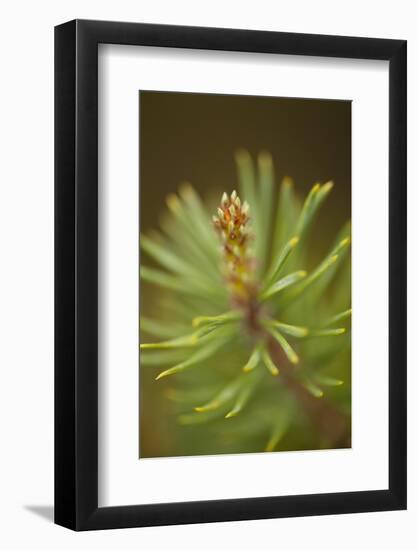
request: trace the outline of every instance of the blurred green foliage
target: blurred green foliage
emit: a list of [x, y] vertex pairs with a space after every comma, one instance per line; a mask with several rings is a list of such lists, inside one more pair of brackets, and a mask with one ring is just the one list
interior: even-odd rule
[[250, 208], [251, 253], [256, 260], [256, 294], [246, 309], [235, 304], [221, 269], [223, 249], [211, 221], [217, 205], [203, 202], [190, 185], [181, 186], [179, 193], [167, 197], [168, 210], [161, 216], [160, 229], [141, 236], [141, 295], [146, 294], [150, 284], [158, 290], [152, 301], [142, 300], [141, 314], [140, 393], [140, 457], [170, 456], [350, 447], [351, 413], [351, 352], [350, 321], [351, 293], [350, 224], [348, 219], [324, 257], [317, 259], [317, 250], [322, 250], [319, 218], [326, 216], [326, 200], [334, 183], [315, 184], [304, 199], [298, 196], [291, 179], [285, 177], [280, 185], [276, 185], [272, 158], [263, 152], [255, 162], [245, 150], [236, 155], [240, 201], [247, 201]]

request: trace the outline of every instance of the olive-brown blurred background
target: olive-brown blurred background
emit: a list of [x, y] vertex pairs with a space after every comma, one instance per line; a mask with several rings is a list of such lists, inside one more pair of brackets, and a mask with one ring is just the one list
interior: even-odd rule
[[[177, 191], [180, 182], [189, 181], [203, 197], [214, 193], [231, 192], [236, 186], [237, 181], [233, 153], [240, 148], [246, 149], [255, 157], [261, 150], [270, 152], [274, 161], [277, 187], [284, 175], [294, 178], [296, 191], [303, 197], [315, 182], [335, 181], [335, 187], [326, 202], [326, 216], [321, 216], [316, 252], [319, 256], [326, 251], [335, 235], [345, 221], [351, 217], [351, 101], [202, 94], [148, 91], [141, 91], [139, 96], [140, 108], [140, 215], [141, 233], [157, 227], [160, 214], [165, 210], [165, 198], [168, 193]], [[141, 372], [140, 411], [140, 456], [163, 456], [171, 453], [174, 424], [170, 425], [167, 404], [153, 382], [154, 377], [148, 372]], [[147, 286], [141, 297], [141, 308], [151, 309], [153, 291]]]
[[339, 219], [350, 218], [351, 138], [351, 102], [345, 101], [281, 98], [141, 91], [140, 96], [140, 173], [141, 227], [142, 231], [154, 226], [155, 216], [160, 210], [168, 193], [176, 190], [182, 181], [190, 181], [197, 190], [204, 193], [213, 188], [229, 191], [236, 185], [234, 153], [237, 148], [244, 148], [254, 155], [263, 150], [269, 151], [273, 157], [278, 182], [285, 174], [293, 178], [300, 193], [305, 193], [314, 182], [333, 180], [336, 184], [328, 203], [338, 214], [334, 217], [328, 216], [329, 230], [337, 229]]

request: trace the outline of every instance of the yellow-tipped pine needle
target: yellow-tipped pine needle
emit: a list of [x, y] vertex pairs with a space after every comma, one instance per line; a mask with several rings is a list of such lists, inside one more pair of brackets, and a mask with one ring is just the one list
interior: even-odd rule
[[226, 420], [227, 419], [234, 417], [241, 411], [248, 401], [254, 389], [252, 385], [250, 385], [243, 389], [239, 395], [233, 407], [225, 416]]
[[260, 346], [257, 346], [253, 351], [250, 356], [248, 362], [243, 366], [242, 370], [246, 373], [250, 372], [251, 371], [257, 367], [260, 361]]
[[297, 338], [301, 338], [305, 337], [309, 334], [309, 330], [307, 327], [291, 325], [279, 321], [271, 320], [267, 320], [266, 324], [276, 328], [280, 331]]
[[337, 246], [324, 259], [312, 273], [307, 277], [295, 288], [293, 290], [287, 298], [288, 300], [292, 300], [299, 296], [313, 283], [327, 272], [331, 268], [335, 265], [337, 261], [343, 257], [342, 253], [350, 242], [350, 237], [347, 237], [339, 242]]
[[160, 380], [160, 379], [183, 371], [202, 362], [216, 353], [229, 339], [227, 333], [217, 337], [217, 338], [213, 340], [209, 340], [205, 345], [197, 351], [188, 359], [168, 369], [161, 372], [154, 380]]
[[284, 277], [278, 281], [274, 284], [268, 289], [260, 295], [260, 300], [265, 300], [273, 296], [277, 293], [290, 286], [302, 280], [307, 276], [307, 272], [303, 270], [299, 270]]
[[267, 327], [268, 332], [270, 333], [279, 344], [283, 350], [289, 361], [293, 364], [298, 364], [299, 358], [295, 351], [281, 333], [271, 327]]
[[336, 315], [335, 315], [329, 319], [323, 324], [326, 326], [331, 325], [348, 318], [351, 317], [352, 311], [352, 309], [350, 308]]
[[215, 399], [205, 405], [201, 406], [194, 407], [194, 410], [197, 412], [204, 412], [216, 409], [221, 405], [221, 402]]
[[331, 387], [335, 387], [340, 386], [344, 384], [344, 380], [336, 379], [332, 377], [319, 374], [315, 374], [314, 377], [318, 384]]
[[298, 235], [302, 235], [310, 221], [314, 212], [314, 208], [315, 200], [316, 196], [320, 189], [320, 184], [316, 183], [312, 188], [307, 196], [302, 209], [297, 225], [296, 231]]
[[266, 349], [264, 349], [262, 353], [262, 359], [265, 365], [269, 371], [273, 376], [277, 376], [279, 373], [279, 369], [270, 356], [270, 355]]
[[329, 329], [317, 330], [309, 332], [309, 336], [336, 336], [341, 335], [346, 333], [346, 328], [342, 327], [341, 328]]
[[144, 343], [140, 344], [140, 349], [144, 350], [147, 349], [171, 349], [187, 347], [191, 347], [195, 346], [198, 340], [198, 334], [192, 334], [181, 337], [161, 342], [149, 343]]
[[273, 452], [276, 447], [281, 440], [284, 435], [285, 435], [286, 427], [282, 428], [281, 425], [278, 429], [274, 430], [270, 437], [264, 450], [266, 452]]
[[166, 198], [166, 202], [168, 207], [173, 213], [177, 213], [181, 208], [181, 203], [177, 195], [173, 193], [170, 193]]
[[324, 394], [324, 392], [315, 384], [311, 381], [306, 379], [302, 383], [306, 390], [312, 395], [317, 398], [322, 398]]
[[[229, 383], [223, 388], [220, 391], [214, 398], [207, 403], [201, 406], [196, 407], [193, 409], [197, 412], [205, 412], [214, 410], [225, 404], [235, 397], [235, 396], [241, 389], [244, 384], [247, 383], [248, 379], [246, 376], [240, 375]], [[239, 403], [242, 395], [245, 395], [245, 391], [239, 396], [238, 401]]]
[[273, 284], [276, 280], [286, 261], [294, 249], [297, 245], [299, 241], [299, 236], [295, 236], [289, 240], [282, 250], [275, 263], [272, 264], [268, 275], [267, 276], [267, 288]]
[[293, 406], [288, 401], [285, 407], [281, 408], [276, 415], [275, 424], [273, 428], [269, 439], [265, 448], [265, 452], [272, 452], [277, 446], [284, 436], [288, 430], [291, 422]]

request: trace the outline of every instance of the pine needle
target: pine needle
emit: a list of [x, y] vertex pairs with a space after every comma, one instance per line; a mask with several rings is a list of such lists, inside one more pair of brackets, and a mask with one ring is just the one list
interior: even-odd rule
[[205, 346], [200, 349], [188, 359], [166, 370], [161, 372], [156, 378], [156, 380], [181, 372], [191, 367], [199, 364], [215, 354], [220, 348], [228, 342], [229, 338], [225, 335], [224, 337], [209, 341]]
[[266, 278], [265, 291], [276, 282], [277, 278], [285, 263], [291, 253], [299, 242], [299, 236], [294, 236], [296, 237], [291, 238], [288, 243], [284, 246], [275, 263], [272, 263], [270, 269]]
[[[306, 291], [309, 287], [329, 270], [335, 267], [338, 261], [340, 261], [343, 257], [343, 253], [349, 244], [351, 239], [348, 237], [338, 243], [317, 267], [315, 270], [290, 292], [286, 299], [285, 305], [293, 301]], [[327, 282], [328, 284], [330, 281], [330, 277]], [[334, 268], [332, 272], [334, 274]]]
[[262, 359], [265, 365], [269, 371], [273, 376], [277, 376], [279, 373], [279, 369], [275, 363], [273, 361], [269, 353], [265, 348], [262, 352]]
[[144, 350], [147, 349], [171, 349], [189, 347], [193, 347], [197, 344], [198, 340], [198, 334], [196, 333], [191, 334], [169, 340], [160, 342], [146, 343], [140, 343], [140, 349]]
[[261, 357], [261, 347], [262, 347], [259, 343], [259, 345], [255, 347], [251, 354], [247, 363], [243, 366], [242, 370], [247, 373], [251, 371], [257, 367], [260, 361]]
[[231, 400], [236, 394], [239, 390], [243, 383], [244, 377], [240, 376], [225, 386], [215, 397], [205, 404], [194, 408], [195, 412], [205, 412], [217, 409], [224, 404]]
[[274, 184], [274, 169], [271, 154], [263, 152], [258, 155], [259, 192], [259, 210], [262, 214], [259, 225], [261, 230], [257, 242], [258, 258], [261, 272], [264, 271], [267, 258], [267, 252], [270, 248], [271, 219], [272, 215]]
[[[247, 202], [250, 206], [250, 215], [252, 222], [253, 229], [255, 234], [260, 236], [262, 232], [260, 218], [261, 220], [259, 205], [258, 194], [256, 191], [256, 179], [254, 163], [250, 154], [245, 149], [241, 149], [235, 152], [235, 159], [237, 167], [239, 184], [240, 194]], [[262, 248], [261, 238], [257, 238], [254, 247], [258, 258], [259, 248]]]
[[333, 378], [333, 377], [322, 375], [318, 373], [317, 372], [314, 376], [314, 378], [318, 384], [326, 386], [333, 387], [340, 386], [344, 384], [343, 380]]
[[280, 252], [285, 243], [289, 238], [291, 234], [294, 234], [296, 222], [299, 215], [300, 208], [294, 192], [294, 183], [292, 179], [288, 177], [284, 177], [281, 183], [277, 208], [272, 251], [272, 257], [276, 257]]
[[185, 351], [184, 349], [173, 349], [171, 350], [151, 351], [153, 352], [149, 353], [144, 352], [140, 353], [140, 360], [139, 358], [140, 367], [160, 367], [171, 364], [171, 365], [183, 360], [184, 359]]
[[348, 309], [344, 311], [336, 315], [335, 315], [329, 319], [324, 323], [324, 326], [328, 326], [336, 323], [345, 319], [350, 318], [352, 313], [352, 309]]
[[181, 332], [185, 332], [185, 326], [178, 324], [170, 323], [166, 323], [159, 321], [154, 320], [149, 318], [142, 315], [140, 318], [140, 332], [159, 338], [168, 338], [173, 337], [177, 335]]
[[315, 384], [310, 380], [308, 379], [304, 379], [306, 380], [303, 380], [302, 384], [308, 392], [312, 395], [317, 398], [321, 398], [324, 394], [322, 390]]
[[203, 316], [195, 317], [192, 321], [192, 327], [199, 327], [203, 325], [215, 325], [215, 326], [237, 321], [242, 319], [242, 313], [238, 311], [232, 311], [216, 316]]
[[223, 303], [224, 292], [222, 287], [215, 285], [205, 285], [198, 279], [192, 277], [185, 282], [184, 279], [147, 266], [140, 266], [140, 276], [142, 280], [165, 289], [170, 290], [184, 294], [200, 297], [203, 292], [215, 299], [220, 303]]
[[226, 420], [227, 419], [237, 416], [245, 406], [253, 393], [255, 388], [255, 384], [247, 385], [242, 390], [239, 394], [235, 403], [232, 408], [225, 416]]
[[299, 282], [307, 276], [307, 271], [301, 270], [290, 274], [281, 279], [275, 283], [260, 295], [260, 300], [263, 301], [270, 298], [279, 292], [292, 285]]
[[342, 327], [342, 328], [329, 329], [317, 330], [311, 330], [308, 335], [312, 337], [317, 336], [338, 336], [346, 333], [346, 328]]
[[299, 360], [298, 356], [294, 350], [282, 334], [276, 330], [269, 326], [266, 327], [268, 331], [279, 344], [283, 350], [289, 361], [293, 364], [298, 364]]
[[301, 338], [306, 337], [309, 333], [309, 329], [305, 327], [301, 326], [297, 326], [284, 323], [279, 321], [271, 320], [266, 320], [266, 324], [277, 328], [281, 332], [283, 332], [289, 335], [297, 338]]
[[313, 186], [305, 201], [303, 208], [298, 221], [296, 231], [298, 235], [303, 236], [311, 223], [320, 206], [333, 187], [333, 182], [329, 182], [321, 186], [318, 182]]
[[292, 399], [287, 396], [280, 402], [280, 406], [278, 410], [274, 411], [273, 420], [273, 424], [270, 436], [264, 450], [266, 452], [271, 452], [275, 449], [289, 429], [294, 415], [294, 403]]

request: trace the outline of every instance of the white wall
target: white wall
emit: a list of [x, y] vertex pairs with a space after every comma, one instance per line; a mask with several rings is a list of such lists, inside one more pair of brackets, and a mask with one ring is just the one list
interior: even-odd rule
[[[16, 1], [4, 4], [1, 13], [1, 41], [0, 130], [1, 134], [0, 193], [1, 276], [0, 293], [1, 353], [0, 411], [1, 433], [0, 469], [0, 539], [3, 548], [88, 548], [92, 545], [101, 548], [167, 548], [195, 549], [268, 547], [342, 549], [369, 544], [384, 550], [398, 544], [402, 549], [415, 548], [417, 512], [416, 485], [416, 371], [416, 287], [412, 284], [409, 290], [409, 416], [409, 511], [403, 512], [245, 522], [226, 524], [183, 526], [75, 534], [54, 525], [41, 516], [51, 516], [53, 457], [53, 348], [53, 26], [75, 17], [83, 18], [245, 28], [409, 39], [409, 205], [416, 205], [416, 163], [417, 26], [412, 0], [346, 2], [301, 0], [297, 2], [226, 0], [204, 2], [155, 0], [140, 3], [124, 0]], [[409, 279], [414, 282], [417, 276], [416, 245], [417, 217], [414, 210], [409, 222]]]

